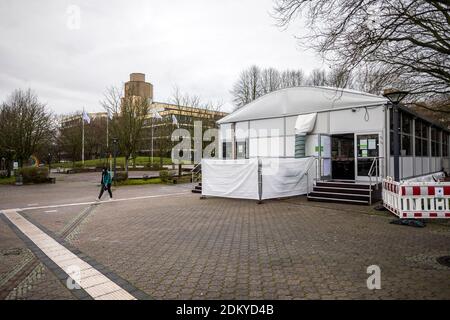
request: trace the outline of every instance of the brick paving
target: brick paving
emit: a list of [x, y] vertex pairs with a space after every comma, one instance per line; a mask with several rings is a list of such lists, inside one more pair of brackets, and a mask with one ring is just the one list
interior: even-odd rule
[[[383, 212], [370, 215], [367, 207], [353, 206], [336, 209], [334, 204], [311, 205], [302, 198], [285, 201], [268, 201], [259, 206], [253, 201], [211, 198], [203, 200], [194, 195], [104, 205], [98, 208], [88, 223], [83, 225], [75, 245], [83, 252], [93, 257], [153, 297], [159, 299], [348, 299], [352, 298], [373, 299], [450, 299], [450, 269], [435, 263], [435, 257], [450, 254], [450, 229], [446, 226], [431, 224], [421, 229], [388, 224], [392, 217]], [[371, 291], [366, 288], [366, 268], [374, 264], [379, 265], [382, 273], [382, 290]]]
[[0, 219], [0, 297], [9, 300], [25, 300], [29, 299], [34, 300], [75, 299], [68, 289], [58, 280], [52, 272], [43, 265], [25, 245], [21, 239]]
[[[436, 257], [450, 254], [450, 228], [448, 224], [433, 223], [422, 229], [388, 224], [394, 218], [384, 212], [377, 212], [368, 207], [306, 202], [303, 197], [277, 201], [268, 201], [260, 205], [253, 201], [212, 198], [200, 200], [198, 195], [189, 194], [176, 196], [101, 204], [70, 233], [67, 240], [81, 251], [156, 299], [366, 299], [450, 299], [450, 268], [437, 264]], [[70, 292], [48, 271], [35, 281], [36, 285], [22, 298], [73, 298]], [[59, 214], [27, 213], [47, 228], [60, 233], [77, 215], [76, 209], [60, 208]], [[366, 286], [366, 268], [374, 264], [381, 267], [381, 290], [368, 290]], [[0, 222], [0, 249], [24, 248], [22, 243], [13, 241], [14, 233]], [[14, 263], [7, 265], [1, 259], [0, 272], [12, 267]], [[162, 192], [156, 186], [149, 187], [150, 192]], [[164, 187], [168, 193], [172, 187]]]

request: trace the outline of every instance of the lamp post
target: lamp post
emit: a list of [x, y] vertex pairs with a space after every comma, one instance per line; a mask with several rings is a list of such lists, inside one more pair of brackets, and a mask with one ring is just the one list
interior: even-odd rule
[[391, 142], [394, 146], [394, 180], [398, 182], [400, 181], [399, 165], [400, 147], [400, 142], [399, 129], [400, 125], [399, 116], [399, 111], [398, 107], [401, 101], [407, 96], [409, 92], [395, 89], [387, 89], [383, 91], [383, 96], [387, 98], [391, 102], [393, 110], [393, 141]]
[[114, 169], [114, 180], [116, 176], [116, 162], [117, 152], [118, 138], [114, 138], [112, 139], [113, 143], [113, 154], [114, 158], [113, 163], [114, 161], [113, 165]]
[[47, 161], [48, 159], [49, 174], [50, 176], [51, 170], [51, 163], [52, 157], [51, 153], [48, 153], [48, 156]]

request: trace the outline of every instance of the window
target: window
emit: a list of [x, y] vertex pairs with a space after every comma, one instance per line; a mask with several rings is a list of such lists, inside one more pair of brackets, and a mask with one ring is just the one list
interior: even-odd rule
[[434, 157], [440, 157], [441, 153], [440, 151], [441, 143], [441, 131], [436, 128], [432, 127], [431, 130], [431, 156]]
[[409, 114], [405, 113], [401, 112], [403, 113], [400, 113], [401, 119], [401, 155], [404, 156], [411, 156], [412, 154], [412, 118]]
[[237, 141], [236, 144], [236, 158], [239, 159], [244, 159], [248, 158], [247, 153], [247, 145], [246, 141]]
[[[412, 147], [413, 140], [412, 139], [412, 123], [413, 119], [409, 114], [402, 112], [399, 113], [400, 131], [399, 129], [400, 155], [403, 156], [411, 156], [413, 148]], [[391, 138], [390, 142], [391, 148], [391, 155], [393, 155], [394, 146], [393, 145], [393, 127], [392, 122], [393, 118], [391, 115]]]
[[449, 155], [449, 137], [450, 137], [449, 133], [444, 131], [443, 133], [442, 131], [442, 156], [444, 157], [448, 157]]
[[223, 148], [222, 151], [223, 151], [222, 154], [223, 159], [231, 159], [232, 157], [232, 143], [230, 142], [223, 142], [222, 147]]
[[415, 119], [415, 155], [418, 157], [424, 156], [428, 156], [428, 130], [429, 128], [425, 122], [419, 119]]

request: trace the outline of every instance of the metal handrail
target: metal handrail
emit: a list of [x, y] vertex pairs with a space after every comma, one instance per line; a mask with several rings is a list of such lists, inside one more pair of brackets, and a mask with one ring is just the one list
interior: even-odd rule
[[374, 157], [370, 168], [368, 174], [370, 187], [369, 190], [369, 197], [370, 195], [369, 203], [371, 206], [372, 202], [372, 181], [373, 171], [375, 167], [375, 172], [376, 182], [375, 189], [378, 190], [379, 188], [379, 181], [378, 183], [379, 177], [378, 160], [380, 160], [384, 158], [382, 157]]
[[198, 167], [202, 168], [201, 167], [201, 162], [194, 166], [194, 167], [191, 171], [191, 179], [192, 183], [193, 183], [197, 182], [194, 180], [194, 176], [200, 172], [201, 172], [201, 170], [197, 170]]

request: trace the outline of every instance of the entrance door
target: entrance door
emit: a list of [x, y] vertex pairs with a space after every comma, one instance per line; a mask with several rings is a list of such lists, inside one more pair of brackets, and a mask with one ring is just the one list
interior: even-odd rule
[[330, 180], [332, 175], [331, 156], [331, 136], [326, 134], [319, 134], [318, 139], [319, 139], [318, 144], [318, 148], [316, 148], [317, 155], [319, 159], [319, 167], [320, 173], [319, 175], [321, 180]]
[[[356, 180], [363, 180], [368, 181], [369, 179], [368, 175], [371, 167], [375, 160], [377, 163], [373, 166], [377, 165], [378, 171], [378, 175], [380, 175], [379, 150], [379, 134], [377, 133], [375, 134], [356, 134], [355, 137], [356, 140], [355, 147], [356, 148], [355, 153], [357, 157], [356, 160]], [[375, 168], [373, 168], [372, 176], [376, 176]]]
[[355, 180], [355, 162], [354, 149], [355, 138], [353, 132], [348, 134], [338, 134], [332, 135], [332, 178], [336, 180]]

